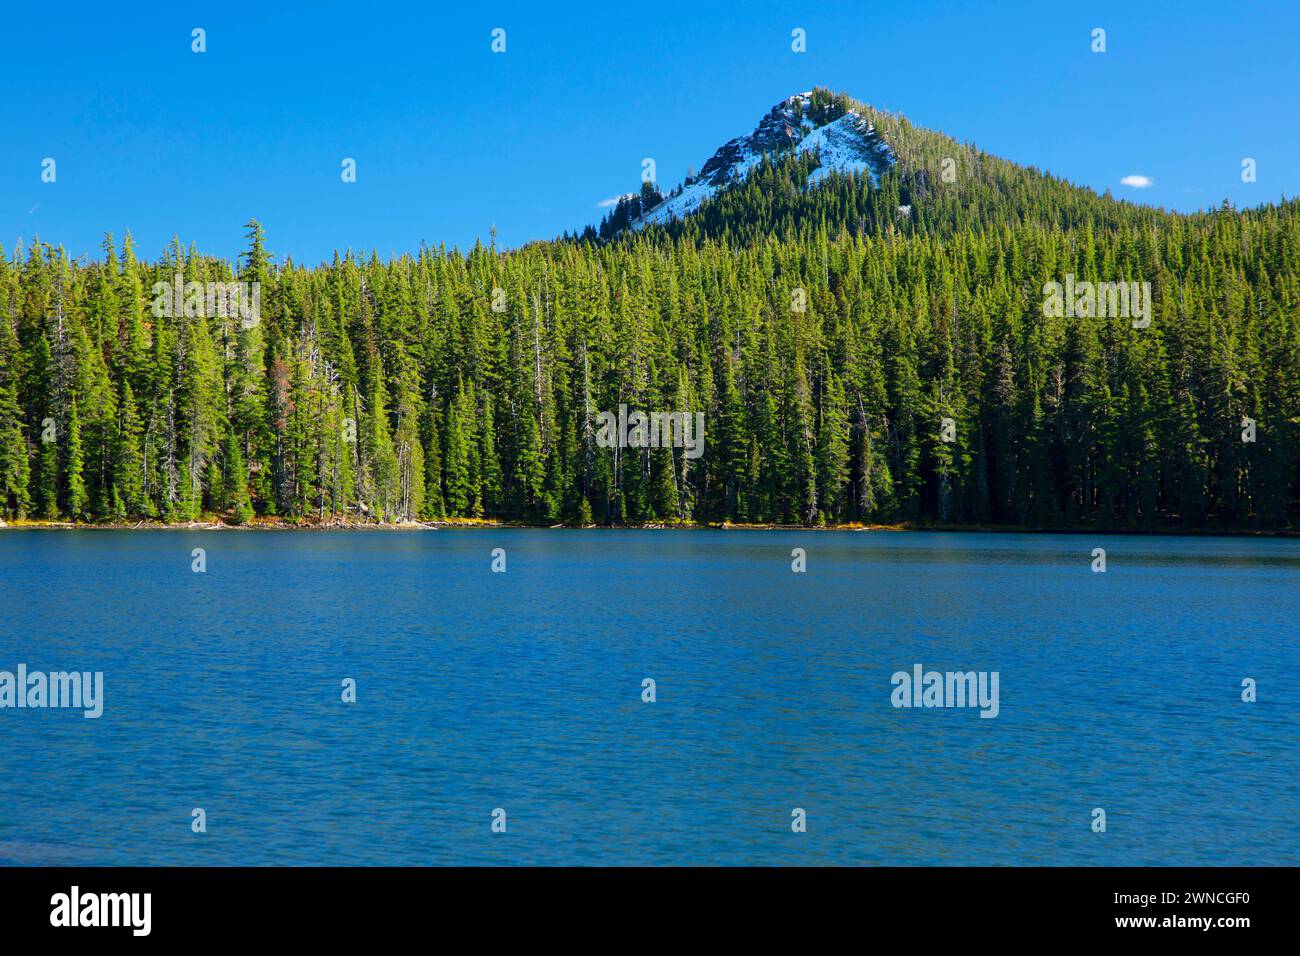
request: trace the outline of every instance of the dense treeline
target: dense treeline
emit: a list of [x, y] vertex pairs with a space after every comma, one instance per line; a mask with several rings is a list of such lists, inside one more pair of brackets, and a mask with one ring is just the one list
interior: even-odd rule
[[[128, 236], [120, 248], [107, 237], [102, 260], [83, 263], [44, 243], [0, 255], [0, 508], [10, 517], [191, 520], [206, 514], [398, 519], [479, 516], [543, 523], [929, 521], [1110, 528], [1293, 528], [1300, 514], [1300, 203], [1180, 217], [1120, 204], [1005, 164], [992, 177], [908, 197], [916, 214], [903, 224], [894, 213], [865, 229], [835, 204], [861, 191], [871, 202], [897, 203], [888, 186], [841, 178], [784, 200], [805, 211], [775, 227], [757, 207], [714, 234], [706, 207], [697, 223], [599, 242], [536, 243], [507, 253], [479, 245], [467, 253], [428, 249], [387, 262], [348, 254], [315, 269], [272, 259], [258, 224], [250, 222], [246, 253], [233, 265], [174, 244], [155, 262], [140, 261]], [[597, 441], [596, 413], [624, 405], [648, 411], [705, 411], [705, 453], [694, 460], [678, 448], [604, 448]], [[1070, 273], [1081, 280], [1150, 282], [1152, 321], [1045, 316], [1043, 286]], [[155, 315], [153, 285], [180, 274], [185, 282], [259, 282], [260, 321], [210, 314]], [[760, 175], [800, 175], [789, 161], [769, 164]], [[1050, 220], [1068, 206], [1078, 219], [1066, 229]], [[1242, 441], [1245, 416], [1256, 421], [1255, 442]], [[943, 441], [942, 419], [954, 420], [954, 441]]]

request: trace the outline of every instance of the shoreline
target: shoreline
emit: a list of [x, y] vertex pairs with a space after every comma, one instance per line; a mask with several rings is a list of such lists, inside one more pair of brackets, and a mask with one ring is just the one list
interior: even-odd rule
[[491, 519], [456, 518], [421, 521], [386, 522], [341, 520], [317, 521], [298, 521], [279, 518], [256, 518], [240, 525], [212, 516], [209, 520], [173, 523], [151, 520], [132, 522], [81, 522], [42, 519], [0, 520], [0, 532], [27, 530], [58, 531], [254, 531], [302, 532], [323, 531], [425, 531], [475, 529], [593, 531], [659, 530], [666, 531], [782, 531], [817, 532], [829, 531], [1089, 535], [1169, 537], [1203, 536], [1208, 537], [1275, 538], [1300, 537], [1300, 529], [1147, 528], [1133, 529], [1095, 528], [1068, 528], [995, 525], [927, 524], [904, 522], [890, 524], [856, 523], [816, 526], [770, 523], [759, 524], [723, 523], [650, 523], [638, 525], [607, 525], [531, 524]]

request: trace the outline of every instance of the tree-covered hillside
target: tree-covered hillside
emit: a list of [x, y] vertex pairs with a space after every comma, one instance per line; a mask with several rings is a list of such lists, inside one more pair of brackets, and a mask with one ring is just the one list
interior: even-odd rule
[[[674, 238], [712, 238], [732, 244], [813, 236], [821, 227], [833, 234], [870, 235], [894, 228], [906, 235], [934, 233], [948, 235], [989, 226], [1038, 225], [1073, 230], [1091, 225], [1095, 232], [1137, 225], [1158, 225], [1168, 217], [1163, 212], [1101, 195], [1032, 168], [1017, 165], [938, 132], [914, 126], [904, 116], [875, 109], [841, 94], [812, 90], [808, 121], [822, 125], [852, 110], [887, 143], [895, 162], [875, 183], [869, 175], [833, 175], [808, 188], [819, 161], [813, 154], [794, 156], [789, 149], [765, 154], [757, 168], [701, 206], [697, 213], [647, 230], [662, 230]], [[666, 197], [658, 186], [642, 182], [640, 193], [625, 196], [598, 227], [586, 229], [581, 236], [588, 241], [628, 235], [630, 225]]]
[[[212, 512], [238, 522], [257, 515], [391, 519], [478, 516], [538, 523], [745, 522], [819, 523], [903, 521], [1126, 529], [1292, 529], [1300, 515], [1300, 203], [1182, 217], [1114, 201], [911, 127], [899, 116], [871, 115], [899, 159], [877, 186], [867, 177], [831, 177], [807, 190], [811, 159], [776, 156], [683, 223], [614, 236], [531, 244], [515, 251], [426, 249], [388, 262], [347, 255], [314, 269], [272, 258], [259, 225], [250, 222], [246, 253], [233, 265], [174, 244], [153, 262], [107, 237], [102, 260], [83, 263], [44, 243], [0, 255], [0, 510], [9, 517], [190, 520]], [[596, 441], [597, 414], [623, 405], [646, 411], [704, 411], [705, 453], [693, 460], [679, 448], [605, 448]], [[1072, 274], [1078, 281], [1151, 283], [1151, 321], [1053, 316], [1044, 309], [1044, 285]], [[184, 282], [258, 282], [261, 314], [254, 323], [203, 308], [156, 315], [154, 283], [172, 285], [178, 272]], [[955, 158], [956, 180], [943, 181], [943, 159]]]

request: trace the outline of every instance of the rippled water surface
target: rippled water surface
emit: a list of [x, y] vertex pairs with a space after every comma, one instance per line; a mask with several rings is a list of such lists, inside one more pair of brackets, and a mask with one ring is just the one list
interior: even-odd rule
[[[103, 671], [106, 707], [98, 721], [69, 710], [0, 709], [0, 864], [1300, 864], [1300, 649], [1300, 540], [892, 533], [489, 530], [425, 532], [0, 532], [0, 669]], [[927, 669], [999, 672], [999, 716], [982, 720], [975, 709], [902, 709], [891, 706], [891, 675], [919, 663]], [[507, 574], [490, 572], [493, 548], [507, 549]], [[793, 547], [807, 549], [807, 573], [791, 573]], [[1107, 573], [1090, 572], [1094, 547], [1107, 549]], [[343, 678], [356, 679], [357, 703], [340, 701]], [[206, 810], [207, 833], [190, 832], [194, 807]], [[807, 833], [790, 831], [794, 807], [807, 811]], [[492, 809], [506, 809], [507, 832], [491, 832]], [[206, 549], [207, 573], [191, 572], [194, 547]], [[1258, 681], [1258, 702], [1241, 701], [1245, 677]], [[1091, 831], [1094, 807], [1107, 810], [1106, 833]], [[641, 702], [643, 678], [656, 680], [657, 701]]]

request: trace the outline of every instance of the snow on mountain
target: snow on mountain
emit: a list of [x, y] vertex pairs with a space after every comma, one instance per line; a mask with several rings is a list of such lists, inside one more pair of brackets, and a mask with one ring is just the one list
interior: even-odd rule
[[822, 125], [816, 125], [807, 115], [812, 104], [811, 91], [792, 96], [775, 106], [760, 122], [753, 133], [731, 140], [722, 146], [702, 168], [698, 176], [684, 184], [681, 190], [632, 222], [632, 228], [638, 229], [652, 223], [660, 224], [685, 217], [732, 182], [743, 180], [762, 160], [763, 155], [791, 151], [797, 155], [812, 152], [818, 153], [819, 164], [809, 178], [809, 187], [820, 184], [832, 172], [866, 174], [874, 181], [895, 162], [892, 151], [870, 123], [851, 110]]

